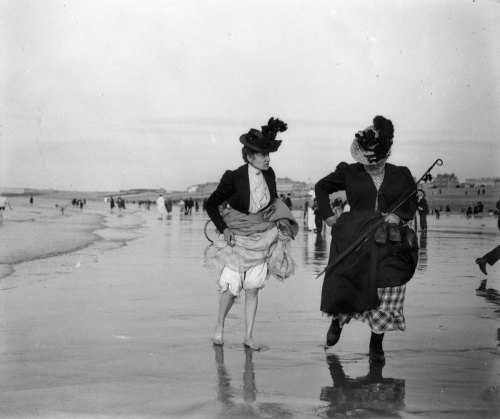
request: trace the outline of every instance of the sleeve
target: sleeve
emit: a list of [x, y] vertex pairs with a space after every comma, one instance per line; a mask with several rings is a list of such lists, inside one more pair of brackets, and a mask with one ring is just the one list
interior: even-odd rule
[[219, 210], [219, 206], [225, 201], [233, 194], [234, 188], [233, 176], [233, 172], [228, 170], [224, 173], [218, 186], [216, 190], [211, 194], [206, 203], [206, 211], [210, 218], [214, 223], [218, 230], [222, 233], [227, 227], [227, 226], [222, 217]]
[[315, 193], [320, 214], [323, 219], [326, 219], [334, 215], [332, 208], [331, 208], [329, 195], [334, 192], [342, 190], [345, 190], [345, 180], [348, 164], [342, 161], [336, 168], [335, 172], [331, 173], [317, 182], [315, 186]]
[[412, 220], [414, 216], [417, 209], [418, 203], [418, 198], [416, 193], [417, 187], [414, 179], [410, 171], [407, 167], [401, 167], [401, 174], [404, 181], [405, 186], [399, 200], [405, 199], [404, 198], [413, 192], [409, 199], [408, 199], [401, 205], [397, 209], [393, 211], [399, 218], [405, 222]]
[[277, 190], [276, 177], [276, 175], [273, 169], [271, 168], [268, 169], [271, 171], [274, 184], [275, 191], [275, 195], [274, 197], [270, 197], [271, 199], [272, 202], [274, 198], [279, 198]]

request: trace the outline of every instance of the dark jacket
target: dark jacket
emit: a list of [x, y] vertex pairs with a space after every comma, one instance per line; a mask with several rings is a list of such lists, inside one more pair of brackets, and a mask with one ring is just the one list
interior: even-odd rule
[[[233, 171], [229, 170], [224, 173], [217, 188], [208, 199], [206, 205], [206, 209], [207, 213], [221, 234], [227, 227], [219, 211], [219, 205], [227, 201], [230, 207], [240, 212], [248, 214], [250, 206], [250, 187], [248, 171], [248, 164], [246, 164]], [[268, 207], [277, 196], [276, 177], [272, 167], [265, 171], [261, 171], [269, 189], [270, 195], [270, 201], [266, 208]]]
[[[373, 211], [375, 207], [375, 201], [377, 197], [377, 192], [371, 177], [360, 163], [350, 164], [343, 162], [337, 166], [336, 170], [319, 181], [316, 185], [315, 189], [318, 206], [324, 220], [334, 214], [330, 204], [329, 195], [334, 192], [344, 190], [346, 191], [346, 197], [352, 212], [360, 212]], [[415, 186], [415, 182], [408, 168], [386, 163], [384, 180], [378, 193], [378, 204], [379, 212], [387, 212], [390, 207], [401, 198], [405, 191], [409, 192]], [[404, 222], [412, 219], [416, 210], [416, 194], [395, 212]]]
[[[317, 202], [321, 215], [325, 219], [334, 214], [330, 205], [329, 194], [344, 189], [351, 208], [350, 212], [343, 214], [332, 229], [332, 238], [329, 265], [354, 241], [365, 233], [372, 224], [382, 217], [381, 213], [388, 212], [395, 203], [399, 202], [411, 193], [416, 191], [415, 182], [408, 168], [386, 164], [384, 179], [378, 193], [370, 176], [365, 170], [362, 164], [354, 164], [340, 163], [335, 171], [319, 181], [315, 187]], [[328, 314], [361, 312], [376, 307], [377, 303], [376, 289], [403, 285], [412, 277], [416, 267], [418, 253], [415, 247], [411, 250], [389, 242], [384, 246], [377, 245], [371, 235], [369, 240], [354, 251], [333, 269], [328, 269], [325, 275], [322, 293], [321, 310]], [[412, 220], [416, 210], [416, 193], [394, 212], [403, 221]], [[375, 202], [378, 197], [378, 211], [375, 211]]]
[[429, 214], [429, 210], [427, 201], [426, 201], [425, 197], [422, 197], [418, 202], [418, 211], [420, 215], [427, 215]]

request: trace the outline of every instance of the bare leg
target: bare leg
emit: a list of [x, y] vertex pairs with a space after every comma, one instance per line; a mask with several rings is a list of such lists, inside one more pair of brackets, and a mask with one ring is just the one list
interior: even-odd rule
[[244, 345], [252, 349], [257, 350], [262, 349], [262, 345], [255, 343], [252, 336], [255, 319], [257, 310], [258, 302], [258, 289], [250, 289], [245, 291], [245, 336]]
[[225, 319], [233, 304], [236, 297], [230, 293], [229, 290], [227, 290], [221, 294], [219, 305], [219, 314], [217, 322], [213, 339], [213, 343], [217, 345], [223, 345], [224, 323]]

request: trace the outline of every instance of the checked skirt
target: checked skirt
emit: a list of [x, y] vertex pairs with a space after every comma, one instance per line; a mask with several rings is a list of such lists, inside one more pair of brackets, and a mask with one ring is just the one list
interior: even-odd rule
[[349, 323], [352, 318], [368, 322], [372, 331], [376, 333], [384, 333], [387, 331], [401, 330], [402, 331], [406, 330], [405, 318], [403, 313], [406, 285], [382, 288], [377, 289], [380, 302], [379, 306], [374, 309], [362, 313], [342, 314], [333, 315], [332, 319], [339, 319], [341, 328], [345, 324]]

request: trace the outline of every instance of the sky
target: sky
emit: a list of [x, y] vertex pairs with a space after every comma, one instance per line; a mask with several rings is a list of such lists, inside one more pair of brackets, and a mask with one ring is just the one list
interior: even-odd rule
[[271, 154], [271, 165], [278, 176], [313, 183], [334, 170], [339, 161], [353, 162], [349, 149], [354, 133], [370, 125], [376, 114], [392, 119], [396, 130], [390, 163], [407, 166], [418, 179], [438, 157], [445, 162], [435, 173], [455, 173], [462, 182], [469, 177], [500, 176], [500, 0], [272, 0], [77, 0], [0, 0], [0, 187], [14, 187], [92, 191], [144, 188], [183, 190], [194, 184], [219, 181], [224, 171], [243, 165], [239, 136], [252, 128], [260, 128], [272, 116], [286, 121], [289, 129], [277, 137], [284, 140], [278, 152]]

